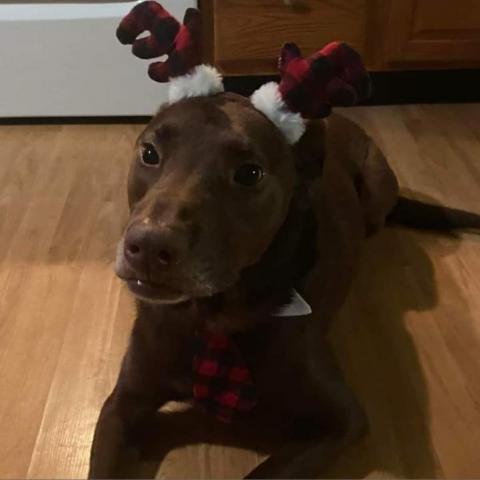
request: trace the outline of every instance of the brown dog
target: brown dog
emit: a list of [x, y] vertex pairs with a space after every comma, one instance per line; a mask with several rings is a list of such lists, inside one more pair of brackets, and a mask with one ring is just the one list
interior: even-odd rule
[[[305, 135], [291, 148], [277, 128], [245, 98], [231, 94], [185, 99], [164, 108], [154, 117], [137, 142], [129, 180], [130, 219], [118, 252], [117, 272], [137, 297], [138, 316], [116, 387], [104, 405], [97, 425], [92, 451], [90, 477], [126, 477], [129, 459], [135, 451], [135, 433], [165, 402], [192, 398], [194, 338], [199, 328], [227, 332], [241, 350], [254, 379], [259, 404], [245, 416], [270, 422], [280, 418], [281, 430], [290, 440], [251, 473], [251, 477], [305, 478], [317, 475], [340, 451], [365, 434], [366, 418], [344, 381], [326, 344], [325, 331], [345, 299], [363, 238], [381, 227], [397, 201], [397, 180], [374, 142], [357, 126], [340, 115], [309, 123]], [[293, 287], [300, 291], [312, 306], [313, 314], [292, 318], [271, 316], [288, 298]]]

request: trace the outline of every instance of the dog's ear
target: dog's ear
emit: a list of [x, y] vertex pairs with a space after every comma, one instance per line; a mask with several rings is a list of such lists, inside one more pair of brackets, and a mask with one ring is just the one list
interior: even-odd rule
[[312, 180], [318, 177], [322, 174], [326, 148], [326, 137], [325, 132], [326, 126], [324, 120], [312, 120], [307, 123], [305, 132], [296, 144], [291, 147], [294, 155], [296, 170], [303, 179], [307, 181]]

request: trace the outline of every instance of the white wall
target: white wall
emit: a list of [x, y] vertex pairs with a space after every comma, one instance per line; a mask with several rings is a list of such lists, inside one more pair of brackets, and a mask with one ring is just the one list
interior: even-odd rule
[[[116, 40], [115, 31], [121, 17], [132, 8], [135, 2], [120, 3], [94, 3], [72, 4], [63, 3], [35, 4], [0, 4], [0, 117], [66, 116], [115, 115], [150, 115], [166, 97], [165, 86], [149, 79], [147, 75], [148, 61], [137, 59], [131, 54], [129, 46], [123, 46]], [[162, 0], [164, 6], [181, 21], [185, 9], [197, 3], [193, 0]]]

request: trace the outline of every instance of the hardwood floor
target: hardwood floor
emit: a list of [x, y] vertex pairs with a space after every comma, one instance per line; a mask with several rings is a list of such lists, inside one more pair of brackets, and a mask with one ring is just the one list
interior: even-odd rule
[[[0, 478], [81, 478], [86, 476], [91, 439], [99, 409], [114, 383], [133, 319], [132, 300], [112, 271], [115, 246], [126, 218], [125, 184], [131, 146], [142, 127], [137, 125], [0, 126]], [[435, 235], [397, 228], [386, 230], [368, 242], [350, 298], [332, 332], [332, 339], [347, 377], [369, 414], [371, 433], [363, 443], [341, 458], [327, 477], [441, 477], [472, 478], [480, 475], [480, 236], [474, 233]], [[418, 197], [480, 212], [480, 105], [440, 105], [432, 106], [371, 107], [348, 110], [347, 115], [362, 123], [384, 149], [404, 188], [413, 191]], [[180, 448], [168, 455], [158, 475], [173, 477], [235, 477], [246, 473], [260, 458], [258, 454], [228, 447], [201, 445]]]

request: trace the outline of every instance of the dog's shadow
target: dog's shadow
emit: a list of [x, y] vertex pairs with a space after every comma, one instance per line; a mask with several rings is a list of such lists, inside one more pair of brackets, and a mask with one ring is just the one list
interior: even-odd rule
[[[433, 265], [424, 248], [433, 249], [433, 255], [449, 254], [455, 248], [456, 240], [439, 240], [436, 235], [392, 228], [386, 229], [367, 242], [351, 293], [331, 334], [331, 339], [347, 379], [367, 412], [371, 431], [365, 440], [342, 456], [325, 476], [331, 478], [362, 478], [366, 476], [386, 476], [416, 478], [431, 478], [437, 476], [439, 471], [435, 463], [429, 431], [429, 402], [426, 382], [415, 341], [417, 332], [429, 333], [424, 324], [431, 319], [430, 310], [438, 303]], [[231, 446], [265, 453], [272, 449], [271, 434], [248, 426], [225, 427], [199, 413], [187, 411], [182, 413], [159, 415], [156, 426], [148, 436], [149, 450], [132, 476], [151, 477], [157, 475], [177, 478], [193, 476], [216, 477], [233, 477], [246, 474], [259, 458], [251, 454], [235, 459], [236, 451], [226, 455], [223, 449], [216, 458], [209, 445]], [[169, 454], [159, 470], [159, 465], [169, 450], [180, 448], [175, 455]], [[222, 466], [218, 472], [218, 457], [223, 457]], [[201, 444], [194, 454], [190, 445]]]
[[377, 476], [391, 476], [405, 478], [432, 478], [438, 476], [429, 430], [430, 423], [428, 389], [415, 338], [420, 331], [427, 332], [425, 327], [431, 318], [430, 312], [437, 303], [437, 292], [433, 264], [425, 250], [453, 250], [456, 240], [448, 241], [433, 234], [415, 232], [403, 229], [386, 229], [367, 243], [350, 296], [332, 333], [332, 341], [348, 380], [366, 410], [369, 420], [370, 434], [362, 443], [342, 457], [328, 474], [330, 478]]

